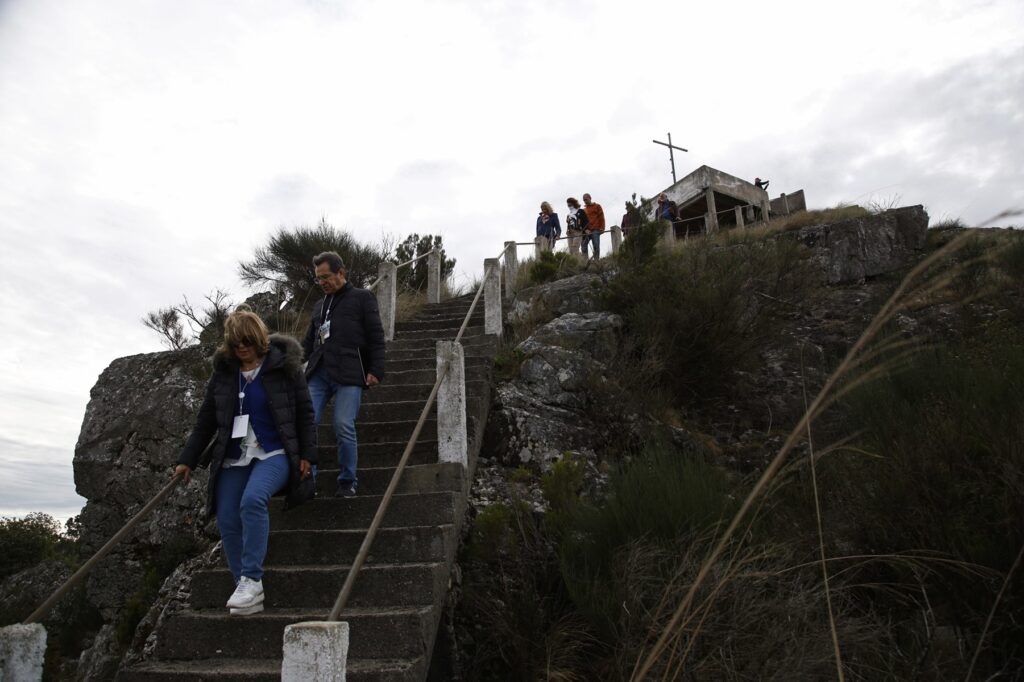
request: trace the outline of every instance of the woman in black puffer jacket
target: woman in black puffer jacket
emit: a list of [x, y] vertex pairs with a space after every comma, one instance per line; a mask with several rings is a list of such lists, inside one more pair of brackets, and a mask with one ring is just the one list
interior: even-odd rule
[[197, 466], [205, 445], [217, 434], [210, 461], [211, 470], [207, 498], [207, 513], [215, 512], [226, 560], [238, 586], [226, 604], [233, 615], [244, 615], [263, 611], [262, 567], [269, 535], [269, 498], [288, 487], [290, 500], [296, 499], [299, 487], [308, 487], [312, 464], [316, 464], [316, 443], [312, 404], [301, 367], [303, 350], [293, 338], [276, 335], [270, 337], [262, 320], [251, 311], [233, 312], [225, 322], [224, 341], [213, 357], [214, 368], [194, 429], [174, 470], [187, 483], [192, 470]]

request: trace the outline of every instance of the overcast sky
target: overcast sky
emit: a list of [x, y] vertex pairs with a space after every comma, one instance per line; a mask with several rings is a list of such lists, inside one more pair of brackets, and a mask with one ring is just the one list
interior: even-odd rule
[[314, 225], [321, 217], [367, 242], [414, 232], [440, 234], [456, 265], [455, 285], [467, 284], [508, 239], [530, 240], [539, 203], [547, 199], [562, 214], [566, 197], [590, 192], [615, 224], [630, 193], [651, 196], [672, 183], [666, 149], [651, 143], [671, 132], [674, 143], [691, 151], [675, 158], [679, 178], [703, 163], [742, 177], [770, 177], [772, 195], [804, 188], [811, 208], [842, 202], [924, 204], [934, 221], [957, 217], [972, 225], [1024, 201], [1024, 2], [1006, 1], [717, 2], [449, 1], [422, 2], [53, 0], [0, 0], [0, 376], [0, 516], [42, 510], [67, 519], [84, 503], [74, 492], [71, 459], [89, 392], [99, 373], [116, 357], [161, 349], [159, 339], [138, 322], [146, 312], [220, 287], [244, 298], [235, 267], [280, 226]]

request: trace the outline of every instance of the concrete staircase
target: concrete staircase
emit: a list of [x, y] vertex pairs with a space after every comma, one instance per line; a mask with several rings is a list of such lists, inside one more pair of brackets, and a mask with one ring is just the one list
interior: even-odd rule
[[[413, 321], [396, 324], [396, 339], [388, 345], [387, 381], [365, 394], [357, 428], [359, 439], [359, 495], [348, 499], [332, 498], [337, 468], [329, 419], [320, 428], [318, 499], [285, 513], [279, 500], [272, 501], [270, 539], [264, 579], [266, 594], [264, 613], [232, 618], [223, 606], [234, 585], [226, 567], [203, 571], [193, 577], [189, 608], [169, 616], [158, 631], [154, 657], [120, 675], [123, 681], [276, 680], [280, 677], [282, 638], [286, 624], [326, 619], [436, 378], [435, 340], [454, 338], [469, 308], [471, 296], [425, 307]], [[481, 299], [463, 338], [466, 362], [469, 472], [458, 464], [438, 463], [436, 413], [425, 425], [341, 620], [351, 624], [347, 679], [353, 682], [426, 679], [442, 607], [446, 598], [468, 492], [490, 402], [491, 374], [497, 338], [483, 335], [483, 303]]]

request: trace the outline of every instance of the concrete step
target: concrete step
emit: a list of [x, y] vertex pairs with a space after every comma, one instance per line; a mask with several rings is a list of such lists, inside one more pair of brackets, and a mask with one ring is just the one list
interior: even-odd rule
[[[365, 564], [359, 573], [348, 603], [354, 608], [369, 607], [429, 606], [448, 590], [448, 573], [446, 563], [382, 564]], [[264, 608], [316, 608], [331, 609], [350, 570], [348, 565], [330, 566], [274, 566], [266, 568], [263, 579], [265, 594]], [[190, 603], [192, 609], [214, 609], [223, 607], [235, 588], [233, 577], [225, 567], [199, 571], [192, 577]]]
[[[381, 496], [361, 494], [351, 498], [337, 498], [329, 497], [317, 498], [285, 512], [282, 505], [271, 504], [269, 511], [272, 530], [304, 530], [316, 528], [327, 530], [355, 529], [368, 527], [381, 501]], [[397, 494], [393, 497], [383, 520], [383, 526], [391, 528], [427, 525], [442, 525], [454, 523], [456, 494], [451, 492], [413, 494]]]
[[[284, 627], [290, 624], [309, 621], [323, 621], [329, 616], [329, 609], [274, 609], [246, 616], [230, 616], [225, 608], [212, 610], [183, 610], [166, 619], [154, 652], [159, 659], [168, 660], [281, 659]], [[428, 646], [432, 645], [438, 611], [434, 606], [384, 609], [344, 609], [339, 619], [350, 624], [350, 641], [349, 656], [355, 659], [413, 659], [429, 655]]]
[[[436, 350], [436, 343], [437, 339], [429, 338], [397, 338], [388, 344], [388, 352], [395, 351], [420, 350], [428, 349], [431, 350]], [[481, 334], [472, 336], [464, 337], [461, 342], [465, 348], [489, 348], [496, 349], [497, 339], [497, 335], [489, 335]]]
[[[399, 360], [388, 358], [387, 365], [388, 372], [398, 372], [412, 370], [420, 370], [432, 366], [436, 369], [436, 353], [425, 353], [420, 357], [412, 356], [405, 359]], [[464, 356], [465, 367], [468, 369], [477, 368], [490, 368], [493, 364], [493, 358], [488, 355], [482, 356]]]
[[[360, 469], [365, 468], [391, 467], [396, 466], [407, 444], [407, 440], [401, 441], [359, 444], [358, 453], [358, 465]], [[418, 440], [411, 454], [408, 464], [413, 465], [437, 463], [438, 459], [437, 443], [436, 439]], [[318, 449], [319, 460], [322, 465], [337, 470], [336, 455], [337, 451], [335, 445], [320, 445]]]
[[[402, 401], [374, 403], [369, 403], [362, 405], [357, 420], [369, 422], [375, 422], [396, 420], [414, 420], [418, 419], [423, 409], [425, 401]], [[320, 421], [329, 423], [331, 418], [330, 410], [326, 410]], [[433, 418], [436, 414], [436, 404], [429, 413]]]
[[[465, 315], [433, 314], [429, 315], [420, 315], [411, 321], [395, 322], [396, 336], [402, 336], [404, 332], [427, 329], [459, 329], [466, 319]], [[478, 306], [478, 308], [469, 319], [469, 326], [484, 327], [484, 313], [482, 308]]]
[[[417, 465], [407, 465], [399, 481], [397, 493], [413, 493], [446, 491], [459, 492], [463, 490], [465, 471], [461, 464], [447, 462]], [[359, 467], [357, 471], [359, 493], [369, 495], [383, 495], [395, 473], [395, 466], [369, 468]], [[336, 481], [338, 469], [336, 461], [327, 460], [318, 468], [317, 483], [317, 496], [333, 496], [337, 486]]]
[[[265, 563], [266, 567], [298, 564], [315, 565], [347, 564], [352, 561], [366, 536], [367, 528], [349, 530], [311, 530], [271, 531]], [[437, 562], [445, 561], [457, 541], [452, 523], [438, 526], [422, 526], [379, 529], [367, 558], [367, 564], [414, 562], [418, 561]]]
[[[371, 422], [357, 422], [356, 427], [358, 444], [367, 443], [406, 441], [411, 437], [416, 424], [416, 420], [405, 420], [401, 421]], [[420, 434], [423, 439], [437, 440], [437, 425], [436, 418], [431, 418], [425, 421]], [[318, 428], [318, 443], [330, 444], [335, 442], [333, 428], [328, 425], [321, 424]]]
[[[387, 362], [386, 367], [391, 367], [390, 363], [408, 360], [417, 360], [436, 364], [436, 345], [423, 344], [418, 348], [405, 349], [389, 347], [387, 351]], [[466, 359], [475, 358], [486, 358], [492, 362], [496, 349], [494, 345], [482, 344], [484, 345], [463, 345], [463, 354]]]
[[[424, 328], [409, 330], [404, 330], [399, 334], [396, 330], [396, 341], [404, 341], [414, 339], [425, 339], [435, 342], [441, 339], [455, 339], [459, 330], [459, 325], [448, 327], [438, 327]], [[467, 343], [469, 339], [484, 336], [484, 327], [481, 323], [480, 325], [471, 325], [466, 328], [460, 342]]]
[[[118, 678], [119, 682], [279, 682], [281, 675], [281, 661], [277, 659], [205, 659], [196, 661], [151, 661], [123, 673]], [[425, 675], [423, 656], [413, 659], [348, 659], [346, 663], [346, 679], [350, 682], [411, 682], [424, 679]]]
[[[362, 404], [410, 401], [425, 401], [433, 387], [433, 382], [422, 384], [409, 384], [398, 386], [393, 386], [386, 384], [376, 387], [364, 394]], [[489, 390], [489, 380], [475, 380], [471, 378], [466, 379], [467, 401], [487, 394]]]

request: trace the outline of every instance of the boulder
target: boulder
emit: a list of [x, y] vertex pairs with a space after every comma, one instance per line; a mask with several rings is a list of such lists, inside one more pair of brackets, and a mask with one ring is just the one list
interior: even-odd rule
[[[168, 483], [174, 464], [190, 432], [204, 393], [210, 367], [207, 358], [211, 348], [194, 347], [182, 350], [139, 355], [116, 359], [101, 375], [91, 393], [73, 462], [76, 491], [88, 500], [80, 517], [81, 547], [87, 553], [95, 552]], [[200, 520], [205, 500], [206, 471], [200, 471], [191, 485], [174, 490], [90, 575], [87, 584], [88, 600], [102, 612], [106, 621], [111, 623], [124, 603], [138, 590], [139, 584], [154, 556], [167, 546], [203, 544], [209, 539]]]
[[506, 320], [511, 324], [517, 324], [536, 319], [539, 314], [547, 314], [549, 318], [569, 313], [589, 313], [601, 310], [600, 294], [604, 283], [603, 277], [596, 273], [584, 273], [519, 291], [512, 302]]
[[591, 451], [601, 442], [601, 429], [589, 419], [587, 408], [589, 382], [602, 381], [606, 368], [605, 362], [616, 350], [616, 330], [622, 326], [621, 317], [607, 312], [593, 312], [584, 314], [568, 313], [540, 327], [516, 348], [523, 358], [518, 379], [497, 386], [484, 451], [508, 465], [531, 464], [545, 469], [566, 450]]
[[827, 225], [816, 225], [803, 228], [786, 236], [794, 235], [797, 240], [813, 250], [812, 260], [821, 268], [826, 284], [862, 281], [866, 278], [905, 268], [919, 255], [925, 245], [929, 217], [921, 205], [888, 210], [882, 213], [854, 218]]

